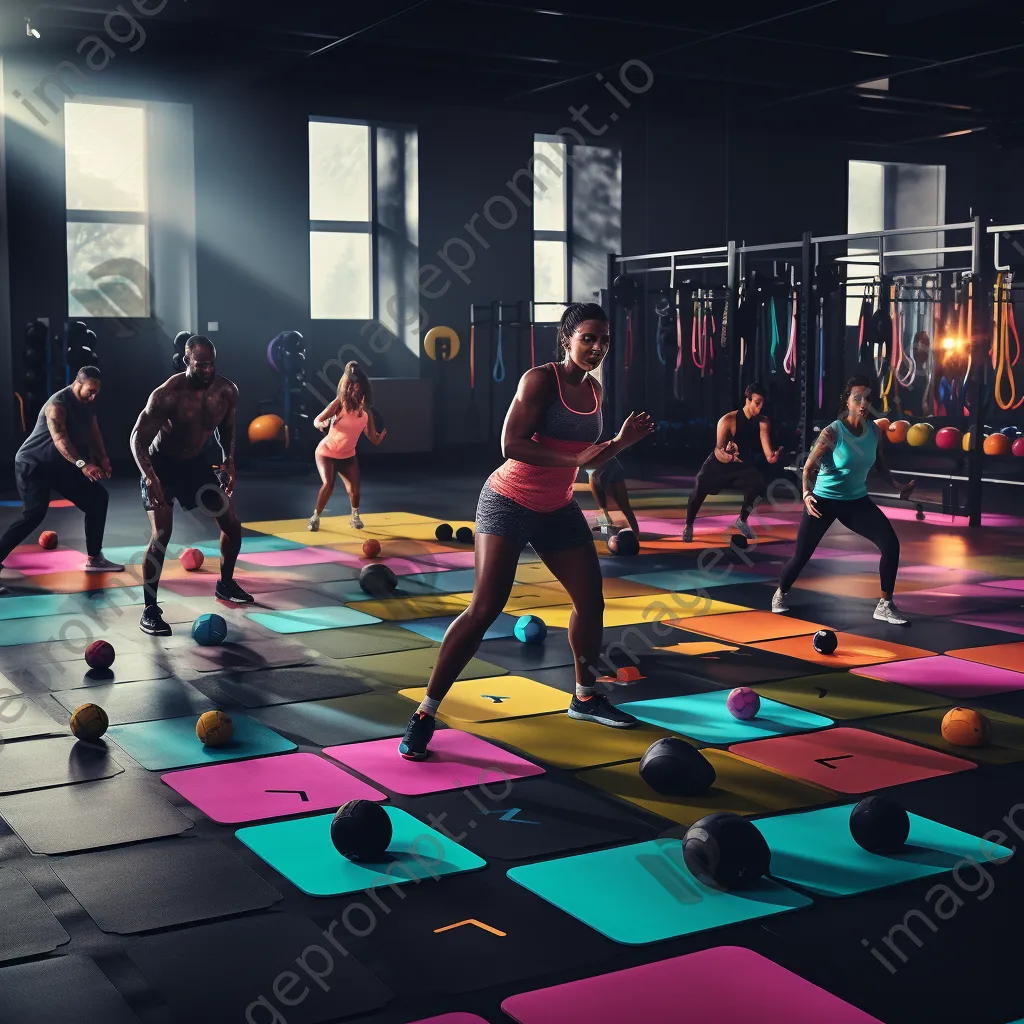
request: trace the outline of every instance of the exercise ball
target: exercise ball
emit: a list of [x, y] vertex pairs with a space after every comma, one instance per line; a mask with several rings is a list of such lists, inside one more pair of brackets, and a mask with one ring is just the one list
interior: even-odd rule
[[910, 425], [908, 421], [902, 420], [892, 422], [888, 425], [886, 433], [889, 440], [894, 443], [903, 443], [907, 438]]
[[912, 425], [907, 432], [907, 443], [912, 447], [919, 447], [926, 446], [932, 439], [934, 432], [934, 428], [930, 423], [924, 422], [919, 422]]
[[375, 863], [384, 860], [393, 835], [391, 819], [384, 807], [375, 801], [356, 799], [346, 803], [336, 812], [330, 827], [331, 840], [336, 850], [350, 861]]
[[746, 549], [748, 546], [748, 538], [742, 534], [737, 533], [730, 536], [730, 547], [740, 549]]
[[88, 645], [84, 654], [84, 658], [90, 669], [99, 670], [108, 670], [115, 660], [115, 649], [110, 643], [104, 640], [96, 640]]
[[698, 749], [679, 737], [665, 737], [654, 742], [647, 750], [639, 764], [639, 776], [651, 789], [660, 794], [675, 796], [697, 796], [706, 794], [716, 780], [715, 768]]
[[769, 871], [771, 854], [767, 842], [753, 823], [733, 813], [721, 812], [703, 817], [687, 830], [683, 839], [683, 856], [689, 871], [701, 882], [725, 889], [741, 889], [755, 884]]
[[362, 552], [365, 558], [376, 558], [381, 552], [381, 546], [378, 540], [372, 538], [366, 540], [362, 546]]
[[726, 702], [727, 711], [735, 718], [741, 720], [748, 720], [754, 718], [760, 710], [760, 699], [757, 693], [749, 687], [742, 686], [734, 689], [728, 695]]
[[816, 632], [813, 637], [812, 641], [814, 649], [819, 653], [825, 655], [830, 655], [835, 653], [838, 643], [837, 637], [834, 631], [825, 629]]
[[961, 441], [961, 433], [959, 429], [951, 426], [946, 426], [939, 429], [936, 434], [935, 439], [936, 447], [943, 450], [954, 450], [960, 447]]
[[1010, 439], [1001, 433], [994, 433], [984, 438], [983, 449], [986, 455], [995, 456], [1002, 456], [1009, 455], [1011, 451], [1011, 443]]
[[179, 555], [179, 562], [186, 571], [191, 572], [198, 571], [202, 566], [204, 562], [204, 555], [198, 548], [187, 548]]
[[546, 623], [536, 615], [523, 615], [518, 618], [514, 627], [514, 636], [523, 643], [540, 643], [546, 638]]
[[[638, 555], [640, 548], [636, 534], [629, 528], [620, 530], [614, 538], [616, 542], [615, 553], [619, 555], [628, 557]], [[609, 538], [609, 548], [610, 544], [612, 538]]]
[[278, 440], [284, 432], [285, 426], [283, 419], [275, 414], [260, 415], [251, 421], [248, 428], [248, 438], [251, 444], [267, 443]]
[[384, 563], [372, 563], [361, 568], [359, 579], [359, 585], [363, 591], [378, 599], [382, 599], [391, 596], [397, 587], [397, 578], [394, 572]]
[[890, 420], [885, 417], [881, 417], [874, 420], [875, 425], [880, 432], [886, 433], [890, 424]]
[[447, 523], [441, 523], [435, 529], [435, 537], [438, 541], [445, 542], [449, 541], [453, 538], [454, 532], [452, 526]]
[[197, 721], [196, 728], [197, 737], [206, 747], [223, 747], [233, 739], [233, 722], [230, 716], [220, 710], [212, 710], [202, 714]]
[[38, 539], [39, 546], [46, 550], [50, 550], [55, 549], [58, 545], [58, 536], [56, 532], [48, 530], [42, 532]]
[[1024, 457], [1024, 436], [1013, 441], [1011, 449], [1013, 455], [1019, 457]]
[[964, 747], [973, 747], [987, 745], [991, 737], [991, 726], [989, 720], [982, 714], [972, 709], [954, 706], [942, 719], [941, 728], [942, 737], [952, 745]]
[[903, 848], [909, 835], [910, 821], [907, 811], [888, 795], [875, 795], [864, 798], [854, 807], [850, 817], [850, 831], [855, 842], [864, 849], [875, 854], [893, 854]]
[[194, 620], [191, 630], [192, 639], [201, 646], [215, 646], [221, 644], [227, 636], [227, 625], [223, 617], [214, 613], [204, 613]]
[[468, 527], [464, 526], [457, 529], [455, 533], [455, 540], [461, 543], [472, 543], [474, 538], [472, 529]]
[[77, 707], [70, 717], [70, 727], [73, 734], [78, 740], [97, 740], [106, 732], [109, 723], [107, 714], [99, 705], [88, 703]]

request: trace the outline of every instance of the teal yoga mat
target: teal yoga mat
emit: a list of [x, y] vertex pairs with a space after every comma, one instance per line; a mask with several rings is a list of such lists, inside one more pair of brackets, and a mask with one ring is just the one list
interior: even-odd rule
[[[810, 906], [813, 900], [766, 878], [753, 888], [738, 893], [711, 889], [695, 879], [684, 864], [680, 840], [657, 840], [512, 868], [507, 873], [510, 879], [614, 941], [628, 945], [647, 944]], [[600, 888], [579, 883], [585, 878], [604, 880]]]
[[328, 897], [388, 886], [477, 870], [486, 866], [485, 861], [399, 808], [384, 807], [392, 821], [393, 837], [388, 849], [388, 862], [373, 864], [352, 862], [338, 853], [329, 837], [334, 813], [238, 829], [235, 834], [238, 839], [305, 894], [314, 897]]
[[737, 570], [727, 572], [718, 571], [711, 573], [707, 573], [691, 570], [648, 572], [629, 575], [622, 577], [627, 580], [673, 592], [693, 591], [728, 585], [768, 581], [774, 577]]
[[705, 743], [724, 745], [746, 740], [759, 739], [826, 728], [834, 724], [832, 719], [762, 697], [757, 717], [745, 721], [734, 718], [728, 711], [726, 703], [729, 691], [719, 690], [699, 694], [625, 703], [619, 706], [625, 711], [651, 724]]
[[111, 726], [106, 735], [142, 766], [152, 772], [294, 751], [298, 746], [248, 716], [231, 713], [234, 730], [233, 739], [225, 746], [217, 748], [207, 747], [196, 737], [197, 715], [123, 725]]
[[[442, 616], [433, 618], [404, 621], [399, 624], [404, 628], [435, 642], [439, 643], [443, 641], [445, 633], [458, 616]], [[500, 613], [498, 617], [486, 631], [483, 640], [505, 639], [514, 637], [514, 627], [518, 620], [517, 616]]]
[[861, 893], [953, 870], [957, 865], [970, 866], [969, 857], [977, 864], [996, 863], [1013, 855], [1011, 850], [915, 814], [910, 814], [911, 830], [903, 852], [891, 855], [872, 854], [857, 845], [850, 834], [849, 819], [855, 803], [761, 819], [753, 822], [765, 838], [771, 850], [771, 875], [784, 882], [798, 885], [818, 895], [838, 897]]
[[294, 634], [335, 628], [380, 623], [379, 618], [355, 610], [342, 605], [271, 612], [252, 612], [247, 615], [251, 620], [279, 634]]
[[65, 594], [44, 594], [6, 597], [0, 604], [0, 620], [6, 620], [64, 615], [86, 614], [96, 609], [106, 610], [143, 604], [144, 598], [143, 589], [139, 587], [110, 587], [93, 591]]

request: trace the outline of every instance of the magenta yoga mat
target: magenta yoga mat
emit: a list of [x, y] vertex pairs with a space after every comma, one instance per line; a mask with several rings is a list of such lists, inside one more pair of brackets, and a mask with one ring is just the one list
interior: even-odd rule
[[978, 614], [972, 617], [957, 618], [953, 620], [962, 624], [997, 630], [1015, 634], [1024, 635], [1024, 615], [1019, 611], [1005, 611], [982, 615]]
[[1017, 672], [942, 655], [933, 657], [868, 666], [853, 670], [853, 674], [884, 680], [955, 698], [973, 698], [1024, 689], [1024, 673]]
[[502, 1010], [521, 1024], [548, 1024], [553, 1021], [586, 1021], [590, 1024], [619, 1024], [624, 1021], [641, 1021], [645, 1024], [676, 1024], [683, 1019], [728, 1024], [822, 1024], [882, 1024], [875, 1018], [751, 950], [742, 947], [722, 946], [654, 963], [512, 996], [502, 1002]]

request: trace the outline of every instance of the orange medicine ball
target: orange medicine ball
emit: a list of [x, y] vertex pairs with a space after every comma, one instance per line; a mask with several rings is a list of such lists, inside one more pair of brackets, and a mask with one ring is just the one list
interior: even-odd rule
[[964, 747], [973, 747], [985, 745], [989, 742], [991, 735], [991, 726], [989, 720], [982, 714], [972, 709], [954, 706], [944, 717], [941, 724], [941, 734], [946, 741], [954, 745]]

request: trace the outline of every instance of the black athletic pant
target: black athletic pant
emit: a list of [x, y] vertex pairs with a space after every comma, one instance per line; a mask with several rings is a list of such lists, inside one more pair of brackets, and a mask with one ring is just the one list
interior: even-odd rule
[[805, 507], [799, 528], [794, 555], [782, 570], [779, 589], [786, 593], [796, 580], [830, 526], [837, 520], [848, 529], [868, 540], [878, 548], [881, 554], [879, 570], [882, 593], [889, 596], [893, 593], [899, 564], [900, 544], [894, 529], [886, 516], [867, 496], [854, 500], [827, 499], [816, 496], [816, 506], [822, 517], [816, 518], [808, 513]]
[[81, 471], [62, 458], [59, 463], [38, 464], [21, 461], [15, 461], [15, 476], [23, 507], [21, 515], [0, 538], [0, 563], [42, 523], [48, 510], [51, 489], [76, 505], [85, 515], [86, 544], [88, 555], [95, 558], [101, 554], [108, 503], [108, 492], [100, 483], [88, 480]]
[[722, 463], [712, 453], [702, 466], [696, 477], [694, 488], [688, 501], [686, 523], [687, 527], [692, 527], [701, 506], [709, 494], [717, 494], [726, 488], [739, 490], [744, 494], [740, 517], [745, 522], [759, 496], [763, 494], [766, 487], [766, 480], [759, 470], [752, 464], [740, 462]]

